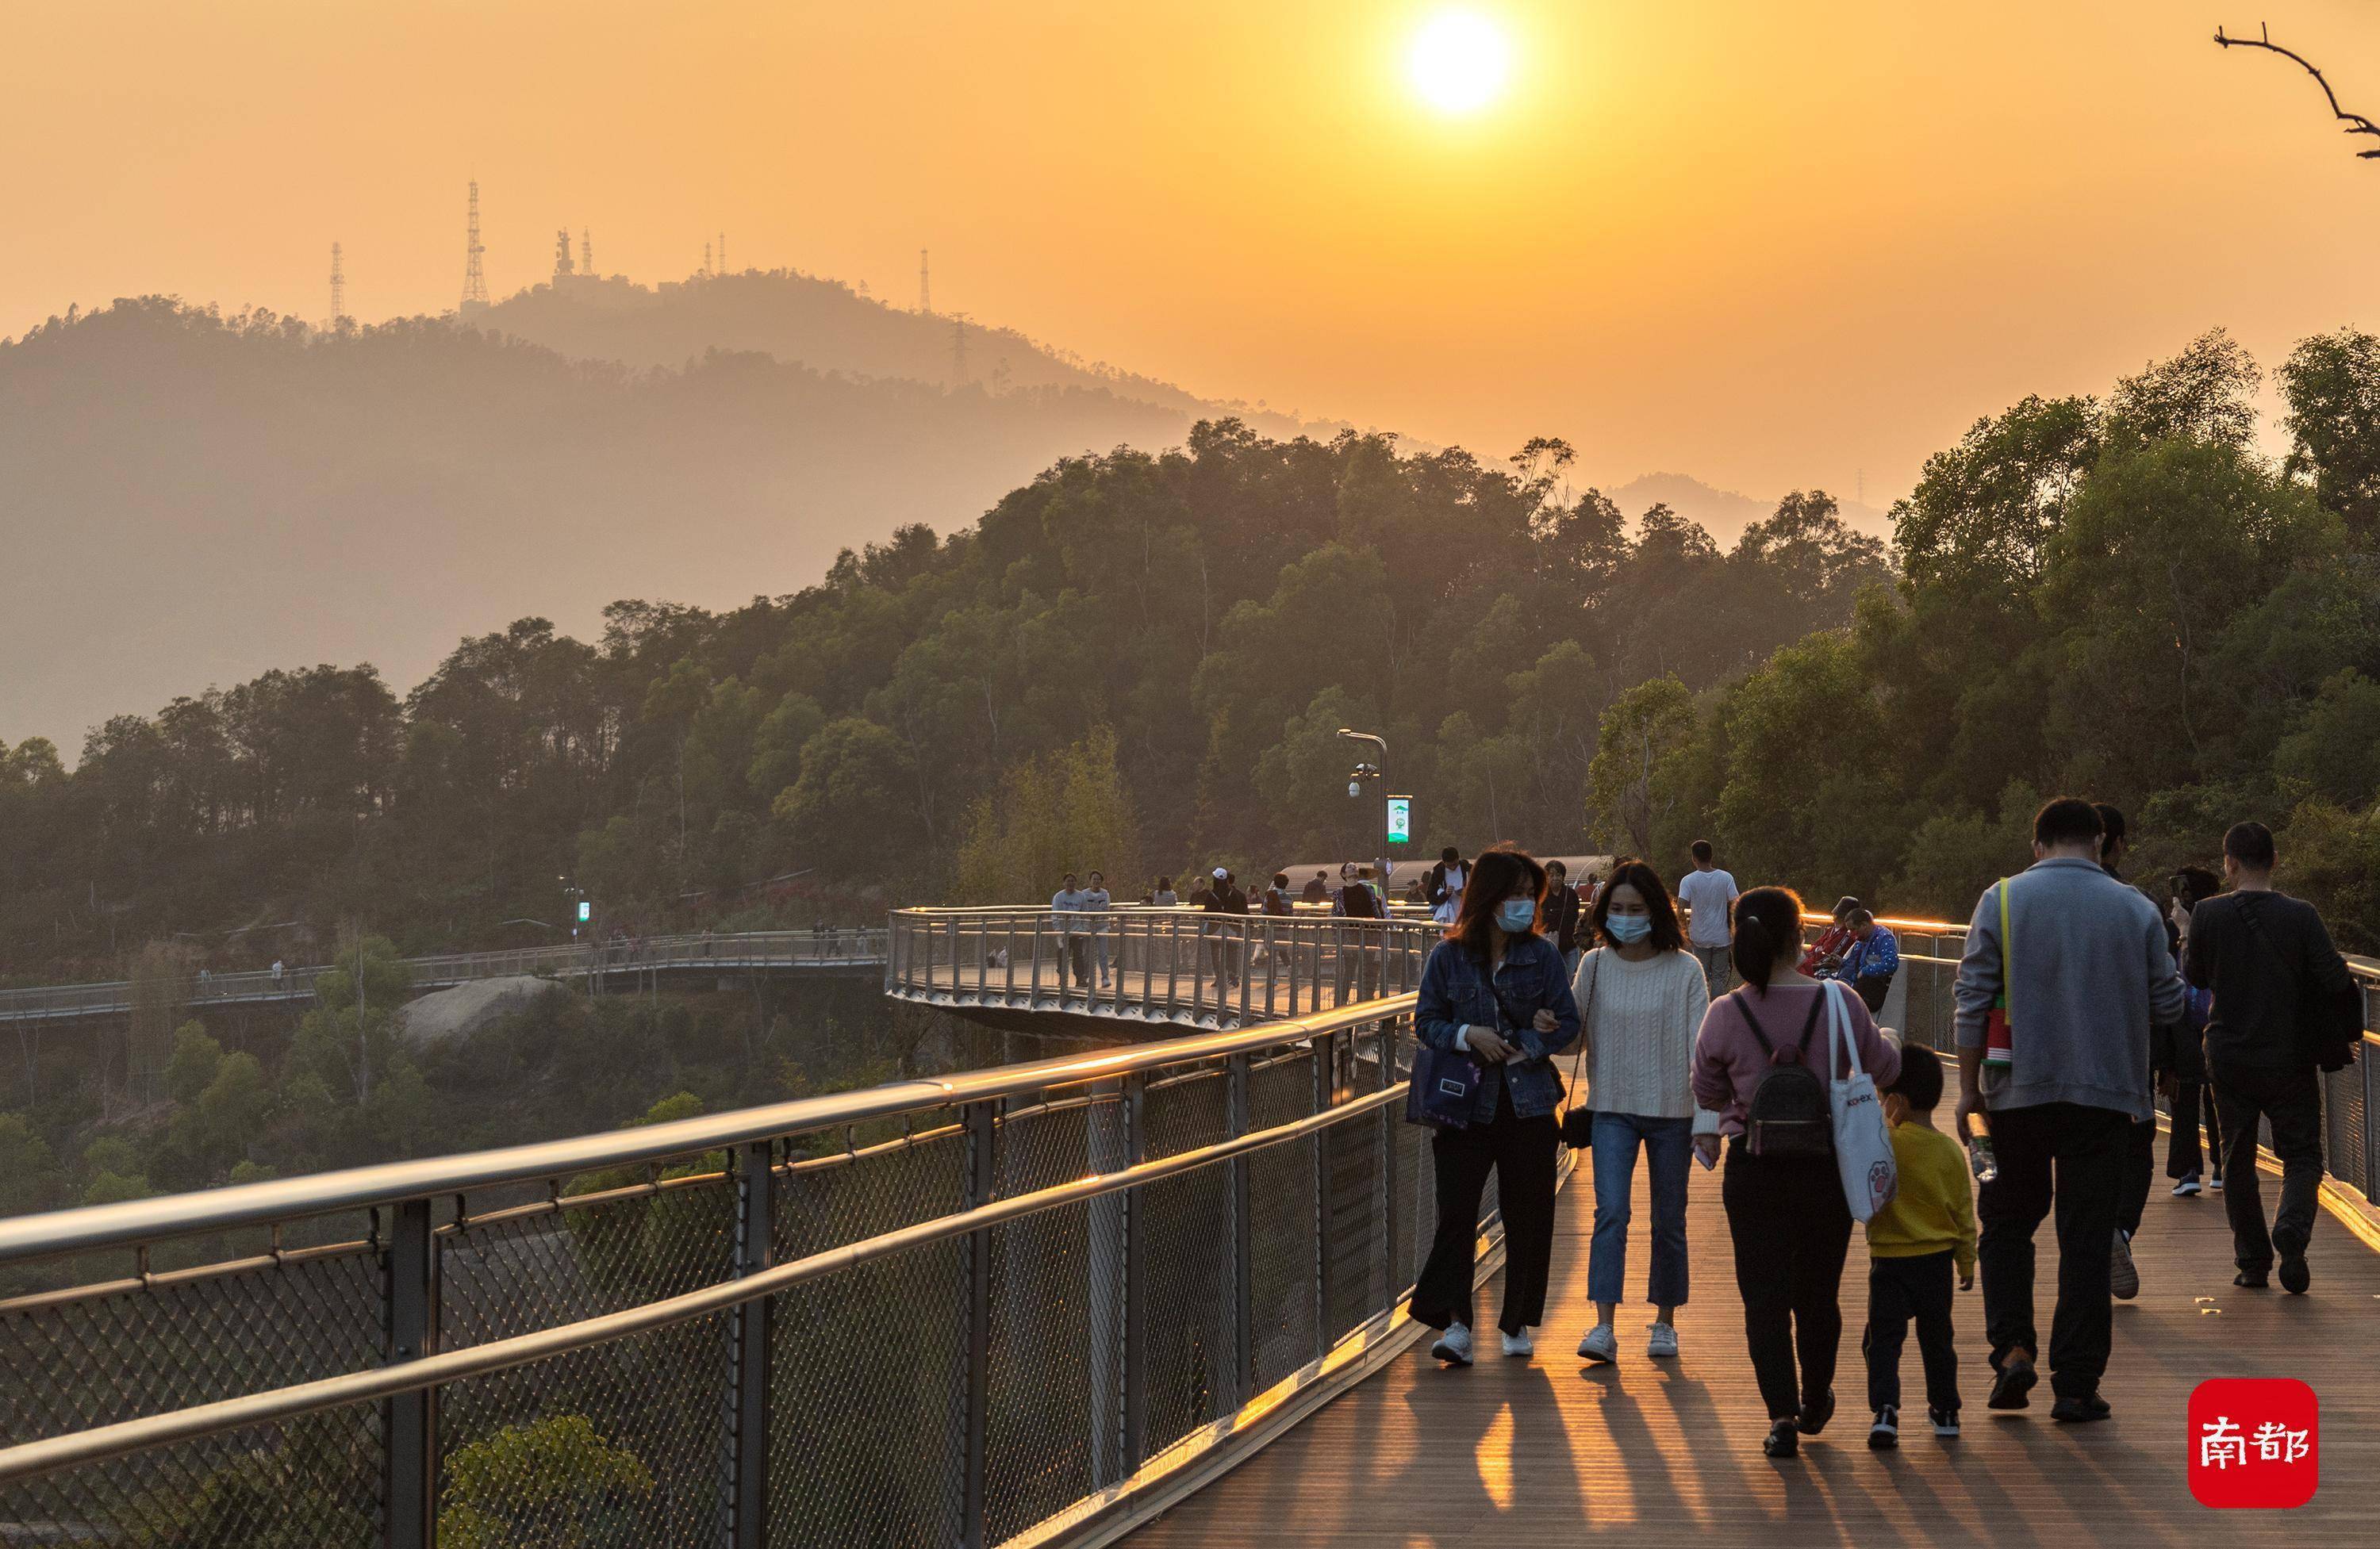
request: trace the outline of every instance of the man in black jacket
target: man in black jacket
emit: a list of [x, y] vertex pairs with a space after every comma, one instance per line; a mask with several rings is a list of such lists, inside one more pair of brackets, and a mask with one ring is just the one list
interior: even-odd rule
[[[2293, 1294], [2305, 1292], [2311, 1280], [2306, 1259], [2325, 1165], [2314, 1042], [2325, 1009], [2357, 995], [2352, 977], [2313, 906], [2271, 889], [2276, 853], [2272, 833], [2261, 823], [2241, 822], [2226, 832], [2223, 867], [2231, 890], [2199, 903], [2192, 912], [2185, 972], [2190, 982], [2214, 993], [2204, 1050], [2228, 1148], [2226, 1207], [2235, 1240], [2236, 1285], [2261, 1289], [2277, 1255], [2281, 1285]], [[2268, 1232], [2256, 1168], [2259, 1119], [2267, 1119], [2283, 1174], [2279, 1203]]]
[[[2130, 1246], [2142, 1222], [2155, 1171], [2155, 1119], [2153, 1116], [2135, 1124], [2129, 1138], [2119, 1196], [2118, 1234], [2111, 1250], [2111, 1294], [2118, 1300], [2131, 1300], [2138, 1294], [2140, 1274]], [[2152, 1081], [2172, 1107], [2184, 1082], [2194, 1091], [2203, 1075], [2199, 1047], [2185, 1021], [2152, 1024], [2150, 1047]], [[2101, 864], [2109, 876], [2124, 881], [2119, 867], [2127, 848], [2128, 824], [2122, 812], [2107, 803], [2092, 804], [2102, 820]], [[2164, 917], [2168, 950], [2179, 962], [2180, 932], [2153, 894], [2135, 887]]]
[[1541, 912], [1544, 933], [1554, 938], [1568, 971], [1575, 974], [1580, 956], [1578, 934], [1584, 908], [1581, 894], [1568, 884], [1566, 864], [1559, 859], [1547, 861], [1548, 884], [1546, 897]]

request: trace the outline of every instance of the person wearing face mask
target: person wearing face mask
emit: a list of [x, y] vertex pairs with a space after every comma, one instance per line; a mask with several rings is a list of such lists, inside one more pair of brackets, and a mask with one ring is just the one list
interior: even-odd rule
[[1416, 1035], [1435, 1050], [1468, 1055], [1482, 1072], [1465, 1125], [1436, 1129], [1432, 1137], [1438, 1225], [1430, 1253], [1415, 1282], [1409, 1308], [1415, 1320], [1441, 1332], [1430, 1353], [1447, 1365], [1470, 1365], [1474, 1356], [1472, 1293], [1479, 1204], [1490, 1171], [1498, 1180], [1507, 1256], [1500, 1325], [1504, 1355], [1525, 1358], [1533, 1352], [1532, 1327], [1542, 1320], [1551, 1253], [1561, 1082], [1552, 1059], [1579, 1035], [1578, 1018], [1558, 950], [1543, 933], [1536, 912], [1547, 884], [1544, 867], [1522, 851], [1500, 847], [1483, 853], [1471, 869], [1457, 916], [1425, 964], [1415, 1010]]
[[1673, 1311], [1686, 1301], [1688, 1289], [1686, 1216], [1691, 1157], [1699, 1144], [1706, 1165], [1716, 1161], [1718, 1145], [1718, 1114], [1698, 1108], [1692, 1087], [1693, 1047], [1708, 1004], [1706, 977], [1686, 946], [1673, 903], [1658, 875], [1640, 861], [1618, 864], [1593, 909], [1588, 936], [1597, 945], [1579, 962], [1572, 984], [1583, 1027], [1578, 1062], [1587, 1079], [1572, 1094], [1573, 1105], [1592, 1111], [1591, 1147], [1596, 1204], [1587, 1282], [1598, 1319], [1579, 1344], [1579, 1356], [1593, 1362], [1614, 1362], [1620, 1354], [1613, 1316], [1623, 1297], [1633, 1178], [1640, 1146], [1649, 1168], [1654, 1220], [1647, 1300], [1655, 1309], [1646, 1354], [1670, 1359], [1679, 1354]]

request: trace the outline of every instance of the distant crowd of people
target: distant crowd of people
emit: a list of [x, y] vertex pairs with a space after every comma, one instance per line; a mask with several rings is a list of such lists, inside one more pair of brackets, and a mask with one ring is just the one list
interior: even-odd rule
[[[1594, 1217], [1586, 1279], [1595, 1313], [1577, 1348], [1590, 1364], [1620, 1361], [1634, 1174], [1641, 1156], [1651, 1183], [1648, 1357], [1679, 1355], [1675, 1313], [1689, 1295], [1687, 1216], [1691, 1167], [1718, 1165], [1750, 1361], [1769, 1421], [1762, 1450], [1787, 1458], [1832, 1419], [1850, 1233], [1864, 1224], [1871, 1258], [1864, 1337], [1870, 1447], [1897, 1446], [1901, 1425], [1900, 1355], [1913, 1325], [1933, 1433], [1957, 1436], [1961, 1407], [1953, 1290], [1981, 1286], [1989, 1409], [2022, 1410], [2046, 1371], [2057, 1422], [2103, 1421], [2114, 1301], [2138, 1293], [2132, 1244], [2151, 1186], [2158, 1094], [2173, 1113], [2166, 1166], [2177, 1198], [2224, 1187], [2238, 1287], [2303, 1293], [2323, 1165], [2318, 1074], [2347, 1060], [2361, 1035], [2360, 994], [2315, 910], [2274, 889], [2275, 841], [2264, 825], [2243, 821], [2225, 835], [2221, 872], [2185, 867], [2157, 898], [2124, 879], [2129, 825], [2114, 807], [2059, 798], [2035, 814], [2031, 866], [1984, 889], [1968, 928], [1955, 989], [1955, 1066], [1877, 1025], [1901, 960], [1896, 935], [1856, 898], [1840, 898], [1815, 940], [1805, 942], [1801, 900], [1783, 887], [1742, 889], [1700, 841], [1673, 891], [1651, 865], [1627, 857], [1584, 889], [1515, 848], [1442, 859], [1428, 886], [1447, 929], [1421, 975], [1409, 1116], [1430, 1125], [1439, 1228], [1409, 1305], [1450, 1368], [1475, 1361], [1474, 1228], [1488, 1179], [1497, 1180], [1507, 1257], [1498, 1328], [1504, 1355], [1527, 1358], [1545, 1313], [1560, 1148], [1568, 1143], [1591, 1161]], [[2046, 1345], [2034, 1316], [2035, 1236], [2054, 1212], [2059, 1265]], [[2255, 1168], [2261, 1124], [2282, 1168], [2278, 1210], [2267, 1218]], [[1934, 1118], [1955, 1089], [1948, 1131]]]

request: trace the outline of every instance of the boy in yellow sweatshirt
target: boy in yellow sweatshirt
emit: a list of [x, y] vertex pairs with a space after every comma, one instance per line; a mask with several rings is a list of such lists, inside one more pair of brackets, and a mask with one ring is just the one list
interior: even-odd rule
[[1931, 1049], [1912, 1046], [1902, 1048], [1900, 1072], [1884, 1097], [1899, 1179], [1897, 1196], [1866, 1225], [1871, 1260], [1868, 1316], [1863, 1344], [1867, 1365], [1869, 1401], [1876, 1417], [1867, 1440], [1871, 1449], [1897, 1446], [1900, 1399], [1900, 1360], [1908, 1325], [1913, 1318], [1925, 1373], [1930, 1422], [1937, 1436], [1958, 1436], [1960, 1403], [1951, 1313], [1954, 1263], [1961, 1290], [1973, 1289], [1976, 1254], [1976, 1228], [1967, 1160], [1961, 1144], [1931, 1124], [1945, 1084], [1941, 1061]]

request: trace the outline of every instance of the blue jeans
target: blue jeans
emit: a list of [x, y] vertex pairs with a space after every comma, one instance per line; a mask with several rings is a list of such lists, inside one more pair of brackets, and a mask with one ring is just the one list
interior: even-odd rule
[[1693, 1152], [1692, 1120], [1597, 1111], [1593, 1120], [1592, 1144], [1595, 1213], [1588, 1279], [1590, 1300], [1598, 1302], [1622, 1302], [1633, 1175], [1640, 1142], [1648, 1161], [1654, 1221], [1648, 1301], [1656, 1306], [1683, 1305], [1688, 1298], [1686, 1216], [1689, 1174]]

